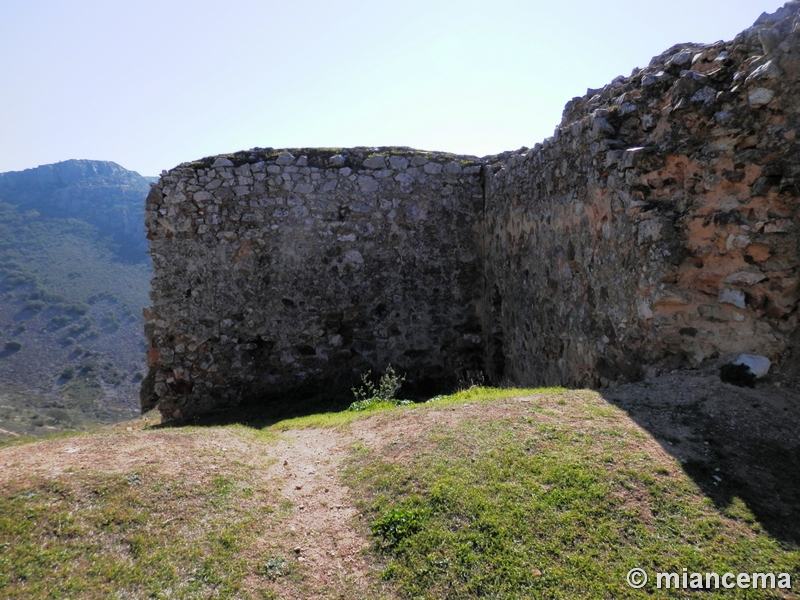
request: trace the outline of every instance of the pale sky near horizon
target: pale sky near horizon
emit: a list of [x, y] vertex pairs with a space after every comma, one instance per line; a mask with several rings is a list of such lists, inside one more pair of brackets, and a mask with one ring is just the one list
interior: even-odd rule
[[678, 43], [729, 40], [752, 24], [762, 12], [774, 12], [784, 0], [577, 0], [566, 2], [530, 0], [460, 1], [276, 1], [142, 0], [125, 4], [106, 0], [0, 0], [0, 172], [19, 170], [73, 158], [113, 161], [144, 175], [155, 175], [184, 161], [255, 147], [336, 147], [397, 145], [481, 156], [534, 144], [552, 134], [567, 101], [648, 64], [651, 58]]

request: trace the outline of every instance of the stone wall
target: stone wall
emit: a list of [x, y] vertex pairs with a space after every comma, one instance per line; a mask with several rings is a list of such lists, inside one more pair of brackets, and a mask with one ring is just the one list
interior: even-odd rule
[[643, 68], [568, 103], [554, 136], [532, 148], [481, 159], [395, 148], [336, 150], [255, 150], [183, 165], [163, 175], [148, 197], [146, 221], [155, 270], [152, 309], [147, 313], [150, 373], [142, 388], [143, 409], [157, 405], [166, 419], [258, 397], [343, 385], [365, 369], [396, 365], [413, 383], [442, 382], [465, 370], [484, 370], [492, 380], [527, 385], [605, 385], [747, 352], [764, 354], [780, 364], [797, 343], [800, 251], [800, 142], [800, 31], [799, 2], [791, 2], [727, 43], [675, 46]]
[[407, 375], [409, 384], [421, 387], [466, 368], [481, 368], [482, 260], [480, 238], [483, 198], [480, 161], [476, 158], [389, 148], [343, 150], [257, 150], [183, 165], [163, 175], [148, 197], [146, 219], [154, 268], [152, 309], [146, 314], [150, 372], [142, 393], [143, 409], [157, 405], [167, 418], [237, 403], [245, 398], [350, 385], [355, 374], [391, 364]]
[[[800, 182], [799, 114], [800, 38], [797, 2], [773, 15], [763, 15], [755, 25], [727, 43], [676, 46], [654, 59], [648, 67], [569, 103], [554, 136], [534, 148], [494, 162], [486, 182], [487, 289], [492, 290], [494, 313], [487, 315], [487, 326], [503, 339], [502, 361], [489, 362], [496, 372], [519, 384], [599, 385], [748, 351], [779, 359], [797, 328], [798, 284], [798, 189]], [[498, 344], [489, 339], [489, 354]]]

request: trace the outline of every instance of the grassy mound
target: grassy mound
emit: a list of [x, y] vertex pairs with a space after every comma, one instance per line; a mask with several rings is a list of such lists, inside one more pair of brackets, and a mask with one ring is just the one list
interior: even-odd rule
[[[0, 537], [0, 596], [7, 598], [256, 598], [309, 597], [438, 598], [607, 598], [686, 597], [689, 590], [657, 590], [653, 581], [640, 591], [626, 585], [626, 573], [635, 566], [649, 572], [764, 572], [789, 573], [796, 588], [800, 570], [800, 547], [772, 537], [741, 499], [719, 509], [660, 445], [625, 414], [594, 392], [561, 390], [491, 390], [479, 388], [412, 406], [377, 404], [368, 410], [304, 417], [257, 428], [241, 424], [163, 429], [149, 424], [28, 445], [12, 444], [0, 450]], [[344, 564], [334, 552], [312, 552], [316, 544], [349, 536], [363, 539], [362, 550], [346, 560], [367, 562], [361, 582], [331, 576]], [[327, 506], [334, 480], [345, 484], [354, 518], [327, 518], [342, 506]], [[738, 598], [798, 597], [790, 590], [734, 591]], [[302, 446], [319, 457], [313, 464], [297, 465], [293, 452]], [[731, 597], [730, 589], [704, 591], [704, 598]], [[322, 438], [329, 441], [323, 450], [313, 448]]]

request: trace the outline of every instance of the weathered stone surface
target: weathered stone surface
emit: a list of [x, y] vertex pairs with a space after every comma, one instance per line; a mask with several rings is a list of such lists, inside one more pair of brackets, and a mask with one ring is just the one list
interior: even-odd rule
[[289, 152], [284, 152], [278, 156], [275, 160], [275, 164], [279, 166], [291, 165], [294, 161], [294, 156]]
[[381, 169], [385, 168], [386, 164], [386, 157], [379, 155], [375, 155], [370, 157], [363, 161], [363, 166], [370, 169]]
[[778, 363], [797, 335], [800, 297], [800, 146], [800, 100], [795, 82], [800, 73], [800, 2], [791, 2], [729, 43], [676, 45], [633, 74], [569, 102], [554, 135], [536, 146], [481, 159], [393, 148], [254, 150], [182, 165], [164, 174], [147, 199], [147, 228], [155, 270], [148, 328], [150, 373], [142, 388], [143, 409], [157, 405], [167, 419], [301, 387], [338, 385], [369, 368], [381, 370], [390, 362], [416, 382], [445, 379], [461, 369], [484, 370], [490, 380], [526, 385], [607, 385], [683, 366], [754, 352]]
[[765, 88], [757, 88], [748, 94], [748, 99], [751, 105], [758, 107], [759, 106], [763, 106], [769, 103], [773, 99], [775, 95], [773, 91]]
[[[794, 181], [800, 173], [798, 94], [793, 78], [774, 76], [800, 45], [800, 31], [795, 31], [800, 3], [793, 2], [771, 19], [767, 56], [758, 35], [740, 36], [732, 43], [679, 46], [654, 59], [648, 67], [567, 104], [557, 136], [530, 151], [490, 157], [486, 184], [487, 306], [485, 325], [489, 373], [523, 385], [602, 385], [668, 369], [753, 351], [778, 361], [797, 330], [798, 286], [798, 190]], [[621, 149], [598, 144], [596, 138], [613, 128]]]
[[[258, 149], [224, 158], [204, 159], [164, 174], [148, 200], [148, 234], [155, 270], [148, 327], [150, 375], [142, 395], [143, 407], [157, 405], [166, 418], [189, 415], [267, 394], [348, 386], [366, 369], [383, 370], [390, 362], [415, 385], [451, 378], [461, 369], [482, 370], [481, 298], [483, 262], [480, 238], [483, 197], [480, 159], [397, 148], [373, 149], [358, 148], [336, 152], [312, 149], [277, 151]], [[429, 168], [423, 184], [419, 172], [403, 171], [395, 177], [380, 177], [385, 166], [406, 170], [415, 158]], [[179, 191], [195, 180], [200, 189], [188, 197]], [[251, 174], [266, 174], [259, 182]], [[322, 190], [321, 182], [334, 183]]]

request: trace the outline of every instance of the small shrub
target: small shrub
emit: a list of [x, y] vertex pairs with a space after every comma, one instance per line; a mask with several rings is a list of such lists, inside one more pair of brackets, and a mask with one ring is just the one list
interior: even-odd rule
[[85, 315], [88, 311], [90, 307], [85, 304], [81, 303], [74, 303], [66, 305], [62, 308], [64, 312], [69, 315], [80, 316]]
[[93, 373], [97, 372], [97, 364], [92, 360], [84, 360], [79, 366], [79, 376], [86, 376]]
[[47, 417], [52, 421], [56, 423], [68, 424], [72, 424], [72, 420], [69, 414], [66, 410], [59, 408], [54, 408], [46, 411]]
[[38, 312], [42, 310], [46, 307], [46, 303], [41, 300], [30, 300], [25, 303], [24, 309], [29, 311]]
[[394, 398], [406, 376], [401, 376], [396, 373], [393, 367], [389, 365], [384, 374], [380, 377], [377, 387], [370, 378], [371, 370], [362, 375], [362, 385], [358, 388], [351, 388], [356, 401], [349, 406], [348, 410], [353, 411], [359, 411], [364, 410], [377, 403], [387, 402], [399, 405], [406, 405], [411, 403], [408, 401], [398, 400]]
[[282, 557], [276, 556], [269, 556], [264, 562], [259, 569], [259, 573], [263, 576], [273, 581], [280, 577], [286, 576], [291, 573], [291, 566], [289, 562]]
[[67, 315], [57, 315], [51, 319], [52, 325], [56, 328], [61, 328], [73, 320]]
[[392, 549], [396, 548], [403, 540], [421, 529], [423, 522], [421, 516], [415, 511], [404, 509], [391, 509], [384, 516], [373, 524], [371, 529], [373, 534], [381, 539], [387, 548]]

